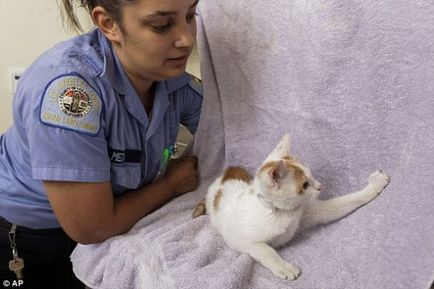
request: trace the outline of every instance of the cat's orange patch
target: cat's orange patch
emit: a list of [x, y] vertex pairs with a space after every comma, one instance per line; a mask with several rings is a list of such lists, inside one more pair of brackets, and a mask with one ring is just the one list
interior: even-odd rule
[[277, 166], [277, 162], [275, 161], [272, 161], [265, 163], [260, 169], [258, 173], [258, 174], [261, 173], [265, 172], [271, 169], [273, 169]]
[[219, 210], [217, 209], [219, 209], [222, 196], [222, 191], [220, 190], [218, 190], [214, 197], [213, 206], [214, 206], [214, 210], [217, 211]]
[[225, 171], [222, 178], [221, 182], [223, 183], [229, 180], [236, 179], [236, 180], [240, 180], [244, 182], [249, 183], [252, 179], [252, 178], [247, 171], [242, 168], [238, 167], [228, 167]]
[[307, 179], [302, 169], [297, 166], [292, 165], [293, 170], [294, 174], [294, 179], [296, 183], [296, 189], [298, 193], [298, 194], [302, 194], [304, 192], [303, 187], [304, 182], [307, 180]]
[[[292, 158], [288, 157], [284, 157], [284, 164], [288, 171], [292, 172], [294, 180], [296, 184], [298, 193], [301, 194], [303, 193], [303, 184], [306, 180], [306, 177], [303, 171], [299, 166], [295, 164]], [[258, 173], [268, 172], [270, 170], [275, 169], [279, 162], [275, 161], [271, 161], [266, 163], [261, 167], [261, 168]]]

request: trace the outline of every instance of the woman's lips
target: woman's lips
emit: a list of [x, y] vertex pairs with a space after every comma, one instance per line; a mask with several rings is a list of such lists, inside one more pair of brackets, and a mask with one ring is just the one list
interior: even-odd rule
[[176, 58], [172, 58], [167, 60], [170, 65], [176, 68], [178, 68], [182, 67], [186, 65], [188, 59], [188, 55], [186, 55]]

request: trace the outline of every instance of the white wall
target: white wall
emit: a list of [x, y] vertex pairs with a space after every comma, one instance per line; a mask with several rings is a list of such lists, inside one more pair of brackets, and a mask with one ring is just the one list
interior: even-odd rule
[[72, 32], [67, 32], [63, 27], [59, 7], [56, 0], [39, 0], [35, 1], [21, 0], [0, 0], [0, 15], [3, 25], [0, 25], [1, 44], [0, 47], [0, 133], [7, 129], [12, 122], [12, 102], [10, 68], [25, 68], [39, 55], [60, 40], [64, 40], [75, 34]]
[[200, 69], [199, 57], [197, 49], [197, 46], [195, 46], [193, 51], [188, 61], [186, 71], [190, 73], [199, 78], [201, 78]]
[[[68, 31], [63, 27], [58, 0], [38, 0], [34, 1], [24, 0], [0, 0], [0, 15], [3, 25], [0, 25], [0, 118], [0, 133], [4, 132], [12, 123], [12, 100], [11, 89], [10, 68], [24, 68], [31, 64], [36, 57], [59, 41], [69, 38], [74, 35], [74, 31]], [[197, 54], [196, 52], [192, 57], [187, 70], [198, 76], [199, 72]], [[88, 30], [91, 26], [91, 21], [84, 10], [80, 15], [81, 21]]]

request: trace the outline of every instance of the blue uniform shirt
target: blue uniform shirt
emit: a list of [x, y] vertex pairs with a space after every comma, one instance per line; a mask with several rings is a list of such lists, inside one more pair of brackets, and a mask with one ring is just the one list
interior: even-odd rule
[[123, 70], [110, 44], [98, 29], [59, 44], [38, 58], [22, 76], [13, 105], [14, 125], [0, 136], [0, 216], [16, 224], [37, 229], [59, 227], [44, 190], [42, 180], [89, 182], [111, 182], [114, 194], [120, 194], [126, 191], [136, 189], [152, 181], [158, 174], [164, 164], [164, 159], [176, 140], [180, 122], [194, 134], [198, 124], [202, 100], [201, 92], [188, 74], [172, 79], [156, 83], [154, 101], [151, 119], [147, 116], [143, 105]]

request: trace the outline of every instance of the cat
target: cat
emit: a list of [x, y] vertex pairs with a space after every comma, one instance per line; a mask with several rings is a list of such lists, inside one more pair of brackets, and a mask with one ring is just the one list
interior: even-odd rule
[[345, 216], [375, 198], [389, 183], [390, 177], [381, 171], [377, 171], [371, 174], [368, 179], [368, 185], [360, 191], [324, 201], [317, 200], [320, 190], [320, 183], [314, 179], [309, 169], [298, 162], [290, 153], [290, 135], [286, 134], [272, 152], [267, 157], [253, 179], [245, 169], [237, 167], [230, 167], [210, 185], [205, 199], [195, 207], [193, 218], [207, 213], [212, 224], [230, 247], [242, 253], [246, 253], [277, 276], [284, 279], [293, 280], [300, 276], [300, 271], [297, 267], [280, 257], [274, 248], [284, 245], [300, 230], [306, 229], [315, 225], [329, 223]]

